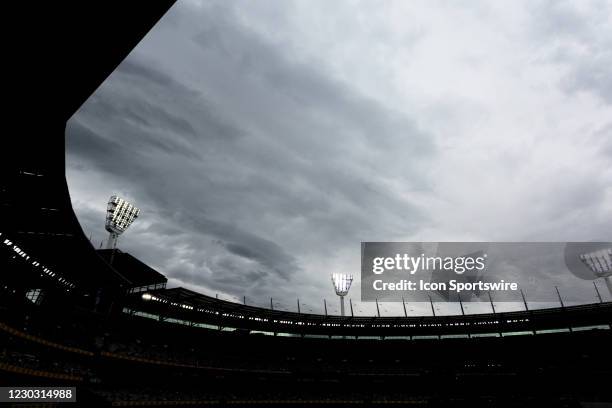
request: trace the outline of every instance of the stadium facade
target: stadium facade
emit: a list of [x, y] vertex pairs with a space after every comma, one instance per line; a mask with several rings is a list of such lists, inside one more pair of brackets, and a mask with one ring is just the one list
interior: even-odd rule
[[[64, 132], [66, 121], [171, 5], [172, 1], [132, 5], [87, 3], [59, 13], [52, 23], [45, 16], [39, 22], [45, 33], [53, 33], [52, 25], [66, 26], [76, 41], [46, 35], [34, 51], [36, 58], [45, 58], [49, 66], [38, 74], [36, 85], [43, 95], [59, 95], [48, 87], [60, 83], [62, 99], [36, 107], [15, 103], [13, 120], [30, 124], [29, 132], [10, 151], [15, 153], [13, 164], [3, 165], [0, 192], [0, 380], [4, 386], [77, 386], [77, 404], [92, 406], [312, 405], [504, 406], [601, 406], [611, 402], [609, 386], [612, 375], [611, 339], [612, 302], [538, 310], [455, 316], [389, 317], [337, 316], [281, 311], [233, 303], [181, 288], [166, 288], [167, 277], [121, 250], [95, 250], [83, 233], [71, 205], [64, 170]], [[22, 101], [24, 89], [15, 89], [14, 101]]]

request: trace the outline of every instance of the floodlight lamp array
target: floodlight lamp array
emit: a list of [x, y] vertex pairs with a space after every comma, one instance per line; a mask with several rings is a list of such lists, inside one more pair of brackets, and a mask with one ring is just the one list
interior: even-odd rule
[[339, 296], [346, 296], [350, 289], [353, 279], [352, 275], [347, 274], [333, 273], [332, 276], [332, 280], [336, 294]]
[[608, 248], [580, 255], [581, 261], [593, 272], [599, 277], [603, 277], [608, 276], [612, 274], [612, 248]]
[[124, 232], [133, 222], [139, 215], [140, 209], [123, 199], [113, 194], [109, 199], [107, 207], [106, 226], [106, 230], [111, 233], [118, 235]]

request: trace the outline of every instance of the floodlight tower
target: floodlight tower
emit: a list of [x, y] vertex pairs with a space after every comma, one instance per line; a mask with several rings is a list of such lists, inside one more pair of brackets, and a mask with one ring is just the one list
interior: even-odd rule
[[110, 233], [107, 244], [107, 249], [115, 249], [119, 235], [123, 233], [133, 222], [138, 217], [140, 210], [132, 204], [121, 198], [113, 194], [109, 199], [107, 207], [107, 212], [105, 229]]
[[581, 261], [585, 265], [594, 273], [596, 278], [603, 278], [610, 293], [612, 296], [612, 248], [609, 248], [582, 254], [579, 256]]
[[353, 280], [353, 276], [346, 274], [332, 274], [332, 280], [336, 294], [340, 297], [341, 316], [345, 316], [344, 298], [348, 293]]

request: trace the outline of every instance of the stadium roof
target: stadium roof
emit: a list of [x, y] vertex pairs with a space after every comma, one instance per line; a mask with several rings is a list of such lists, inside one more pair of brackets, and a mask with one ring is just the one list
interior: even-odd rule
[[163, 283], [167, 283], [167, 278], [162, 274], [139, 260], [128, 253], [123, 252], [117, 249], [101, 249], [96, 252], [117, 271], [131, 283], [132, 287], [140, 286], [153, 285]]
[[612, 313], [612, 302], [565, 307], [498, 313], [476, 314], [446, 316], [411, 316], [407, 317], [393, 316], [348, 316], [308, 314], [250, 306], [218, 299], [183, 288], [175, 288], [150, 291], [145, 294], [135, 294], [128, 297], [125, 304], [128, 309], [156, 316], [162, 321], [172, 319], [191, 325], [201, 323], [214, 326], [251, 330], [265, 330], [277, 333], [288, 333], [358, 336], [371, 335], [379, 336], [418, 335], [435, 335], [525, 331], [534, 332], [538, 330], [563, 329], [567, 330], [571, 327], [585, 327], [591, 325], [609, 324]]

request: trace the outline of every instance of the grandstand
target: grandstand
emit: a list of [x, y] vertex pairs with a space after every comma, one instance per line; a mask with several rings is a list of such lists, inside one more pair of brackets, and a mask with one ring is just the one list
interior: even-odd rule
[[[134, 5], [88, 4], [60, 14], [52, 23], [74, 28], [73, 34], [90, 43], [87, 48], [46, 35], [36, 49], [42, 56], [59, 43], [64, 44], [66, 58], [51, 58], [47, 82], [58, 72], [69, 72], [60, 106], [14, 113], [16, 120], [39, 115], [29, 135], [47, 135], [43, 140], [24, 135], [24, 144], [15, 150], [14, 164], [3, 170], [0, 192], [0, 379], [3, 385], [76, 386], [78, 406], [250, 406], [289, 405], [469, 407], [490, 406], [610, 407], [612, 302], [527, 311], [451, 316], [389, 317], [335, 316], [274, 310], [229, 302], [182, 288], [166, 288], [167, 277], [124, 251], [95, 250], [84, 234], [73, 212], [64, 174], [64, 130], [66, 120], [171, 5], [172, 1]], [[48, 28], [49, 22], [41, 18], [41, 27]]]

